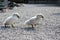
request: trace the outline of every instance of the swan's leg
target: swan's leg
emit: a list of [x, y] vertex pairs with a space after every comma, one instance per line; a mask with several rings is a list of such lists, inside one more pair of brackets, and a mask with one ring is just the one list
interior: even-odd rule
[[7, 28], [7, 25], [5, 23], [5, 28]]
[[11, 25], [13, 29], [14, 28], [15, 28], [13, 24]]
[[34, 28], [33, 25], [34, 24], [31, 24], [32, 28]]

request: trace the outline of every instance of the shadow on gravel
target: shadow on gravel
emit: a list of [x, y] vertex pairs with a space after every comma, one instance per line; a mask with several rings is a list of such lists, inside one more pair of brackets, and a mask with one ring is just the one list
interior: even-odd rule
[[1, 29], [6, 29], [10, 28], [10, 26], [4, 27], [6, 26], [1, 26]]
[[34, 32], [35, 28], [30, 27], [26, 27], [24, 28], [20, 28], [27, 31], [32, 31], [33, 30]]
[[57, 15], [58, 16], [59, 15], [60, 17], [60, 13], [53, 13], [53, 15]]

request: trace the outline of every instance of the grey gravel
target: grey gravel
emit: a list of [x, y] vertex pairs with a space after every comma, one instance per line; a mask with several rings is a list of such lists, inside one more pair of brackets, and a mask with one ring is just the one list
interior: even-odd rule
[[[47, 6], [42, 7], [44, 6], [39, 7], [37, 6], [30, 6], [26, 4], [25, 3], [23, 8], [23, 6], [19, 7], [16, 8], [18, 9], [13, 8], [12, 10], [6, 9], [6, 12], [4, 13], [0, 13], [0, 26], [1, 24], [0, 29], [0, 40], [60, 40], [60, 7], [56, 7], [52, 6], [48, 7], [50, 6], [45, 7]], [[16, 23], [14, 24], [15, 28], [6, 28], [2, 27], [2, 24], [5, 19], [9, 16], [12, 15], [13, 12], [19, 12], [19, 13], [21, 17], [18, 21], [14, 22]], [[40, 14], [41, 12], [44, 16], [44, 20], [41, 21], [40, 25], [38, 25], [34, 28], [36, 29], [31, 29], [30, 27], [32, 26], [23, 25], [24, 21], [25, 21], [33, 16], [38, 15], [36, 14]]]

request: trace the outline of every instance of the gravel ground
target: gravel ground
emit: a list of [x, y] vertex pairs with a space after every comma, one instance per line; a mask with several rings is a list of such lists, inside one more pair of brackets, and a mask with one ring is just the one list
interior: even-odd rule
[[[0, 26], [1, 24], [2, 26], [3, 21], [9, 16], [13, 14], [14, 12], [18, 12], [20, 14], [21, 18], [17, 21], [16, 21], [14, 25], [16, 27], [14, 28], [4, 28], [1, 26], [0, 28], [0, 40], [60, 40], [60, 7], [56, 7], [52, 6], [48, 7], [50, 6], [42, 6], [40, 7], [36, 5], [35, 6], [31, 5], [30, 6], [26, 4], [24, 4], [24, 7], [22, 6], [16, 8], [16, 7], [11, 10], [8, 9], [7, 8], [5, 13], [0, 13]], [[31, 29], [30, 27], [32, 26], [23, 25], [24, 21], [25, 21], [33, 16], [38, 15], [36, 14], [40, 14], [41, 12], [44, 16], [44, 20], [41, 20], [41, 21], [40, 25], [38, 25], [34, 28], [36, 29]]]

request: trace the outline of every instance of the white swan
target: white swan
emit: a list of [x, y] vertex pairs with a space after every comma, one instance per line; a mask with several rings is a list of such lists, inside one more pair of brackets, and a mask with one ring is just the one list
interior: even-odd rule
[[40, 23], [38, 22], [42, 19], [40, 18], [44, 18], [43, 15], [37, 15], [33, 17], [24, 22], [24, 24], [31, 25], [33, 29], [34, 27], [33, 28], [34, 24], [35, 26]]
[[14, 28], [13, 24], [14, 24], [15, 21], [19, 18], [20, 18], [19, 14], [18, 13], [14, 13], [13, 15], [8, 17], [3, 23], [4, 26], [5, 24], [5, 28], [7, 26], [12, 26]]

